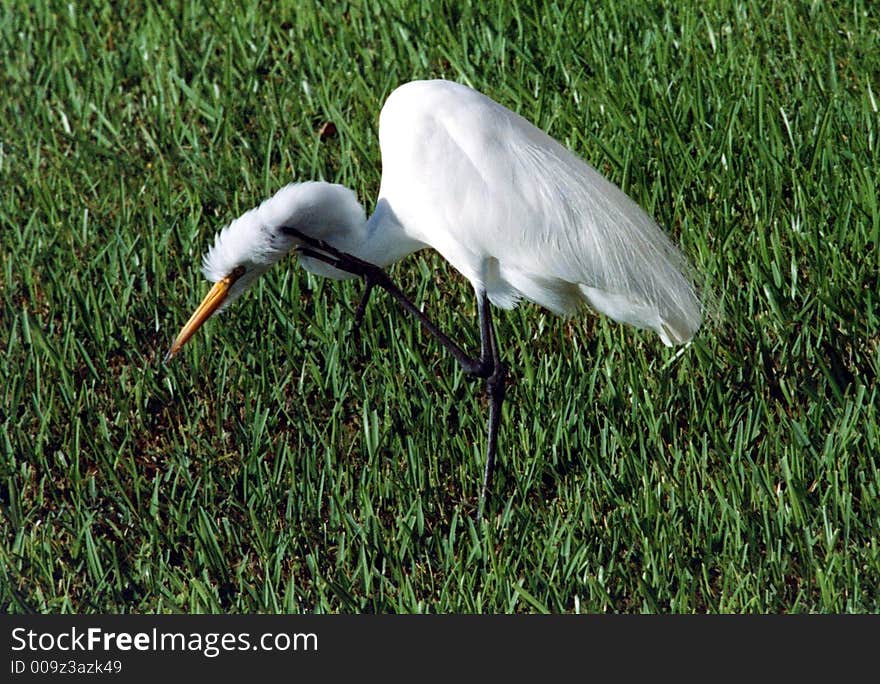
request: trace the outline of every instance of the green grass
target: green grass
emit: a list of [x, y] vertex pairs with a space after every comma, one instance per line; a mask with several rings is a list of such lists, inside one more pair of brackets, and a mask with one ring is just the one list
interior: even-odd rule
[[[350, 3], [305, 3], [254, 10], [216, 3], [71, 9], [79, 3], [3, 8], [0, 31], [0, 608], [13, 612], [220, 611], [370, 611], [873, 612], [880, 609], [880, 436], [878, 370], [880, 16], [870, 2], [602, 3], [529, 2], [513, 3]], [[713, 294], [711, 318], [680, 357], [654, 337], [590, 315], [564, 321], [529, 305], [496, 318], [514, 380], [506, 405], [492, 515], [478, 526], [473, 510], [482, 471], [485, 407], [479, 388], [384, 295], [373, 298], [359, 341], [349, 334], [359, 287], [309, 277], [290, 261], [274, 269], [228, 314], [206, 326], [171, 366], [160, 364], [169, 342], [206, 290], [198, 264], [215, 231], [292, 179], [324, 178], [352, 186], [370, 209], [380, 181], [377, 114], [387, 93], [408, 79], [439, 76], [469, 83], [537, 123], [615, 180], [678, 238]], [[471, 286], [427, 251], [396, 266], [391, 274], [444, 328], [477, 347]], [[339, 134], [322, 140], [317, 131], [330, 120]]]

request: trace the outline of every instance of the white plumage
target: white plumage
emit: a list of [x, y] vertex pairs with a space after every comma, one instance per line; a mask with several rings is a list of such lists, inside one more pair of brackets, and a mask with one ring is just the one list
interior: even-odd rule
[[411, 237], [435, 248], [478, 289], [484, 287], [493, 305], [511, 309], [522, 296], [560, 314], [572, 314], [583, 300], [616, 320], [656, 331], [666, 344], [689, 341], [701, 322], [700, 307], [684, 258], [654, 221], [610, 181], [525, 119], [470, 88], [443, 80], [410, 83], [393, 92], [382, 111], [380, 125], [383, 171], [380, 199], [388, 202]]
[[[288, 225], [382, 267], [426, 246], [433, 247], [495, 305], [509, 310], [523, 297], [561, 315], [573, 314], [583, 302], [618, 321], [656, 331], [666, 345], [688, 342], [701, 323], [700, 303], [684, 258], [657, 224], [613, 183], [528, 121], [478, 92], [460, 84], [439, 80], [410, 82], [394, 91], [381, 111], [379, 133], [384, 171], [376, 209], [368, 222], [352, 192], [340, 186], [317, 182], [290, 185], [225, 228], [204, 260], [204, 274], [215, 282], [229, 273], [235, 265], [246, 265], [245, 275], [236, 282], [226, 303], [233, 300], [262, 272], [298, 244], [279, 229]], [[302, 257], [303, 267], [329, 277], [351, 277], [322, 262]]]
[[[284, 226], [296, 226], [308, 234], [335, 241], [363, 230], [366, 220], [364, 210], [353, 191], [340, 185], [317, 182], [305, 182], [285, 186], [274, 195], [232, 222], [216, 235], [213, 245], [203, 258], [202, 271], [207, 280], [216, 283], [229, 275], [236, 267], [244, 267], [244, 273], [232, 285], [224, 302], [217, 309], [217, 313], [226, 308], [272, 265], [290, 252], [298, 242], [279, 229]], [[319, 262], [315, 262], [321, 274], [339, 278], [352, 276], [327, 266]]]

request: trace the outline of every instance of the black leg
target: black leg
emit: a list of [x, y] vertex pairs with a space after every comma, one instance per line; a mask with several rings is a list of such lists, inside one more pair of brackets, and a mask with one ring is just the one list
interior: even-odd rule
[[491, 317], [491, 310], [486, 292], [477, 292], [477, 309], [480, 335], [481, 341], [480, 368], [471, 372], [476, 376], [487, 378], [492, 374], [497, 360], [497, 352]]
[[503, 402], [506, 390], [507, 368], [501, 361], [497, 341], [492, 324], [490, 306], [485, 292], [478, 294], [478, 308], [481, 336], [481, 364], [486, 375], [486, 388], [489, 400], [488, 439], [484, 474], [477, 516], [477, 521], [481, 520], [491, 488], [494, 473], [497, 450], [497, 442]]
[[355, 327], [359, 327], [368, 300], [373, 288], [379, 286], [390, 294], [399, 304], [422, 324], [460, 364], [464, 371], [473, 376], [485, 379], [489, 403], [488, 440], [483, 482], [478, 507], [477, 520], [481, 519], [492, 483], [497, 453], [497, 443], [502, 407], [506, 391], [507, 367], [501, 362], [499, 351], [492, 324], [490, 306], [486, 292], [477, 292], [477, 303], [481, 344], [481, 351], [479, 359], [472, 358], [457, 344], [446, 335], [416, 306], [405, 296], [382, 269], [351, 255], [341, 252], [324, 242], [309, 237], [294, 229], [286, 229], [310, 246], [298, 248], [301, 253], [363, 278], [365, 282], [365, 289], [355, 313]]

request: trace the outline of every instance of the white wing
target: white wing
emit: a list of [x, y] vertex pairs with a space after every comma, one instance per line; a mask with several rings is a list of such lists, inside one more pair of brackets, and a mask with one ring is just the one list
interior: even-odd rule
[[526, 120], [472, 89], [445, 81], [410, 82], [390, 95], [379, 120], [384, 172], [380, 197], [386, 199], [409, 235], [435, 248], [478, 288], [485, 288], [493, 304], [510, 309], [521, 296], [559, 313], [570, 314], [584, 301], [616, 320], [656, 331], [667, 345], [691, 339], [701, 322], [700, 304], [684, 257], [655, 222], [613, 183]]

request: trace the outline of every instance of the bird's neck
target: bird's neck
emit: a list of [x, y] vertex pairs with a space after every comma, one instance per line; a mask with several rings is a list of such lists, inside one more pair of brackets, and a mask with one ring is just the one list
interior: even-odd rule
[[423, 243], [411, 237], [406, 231], [386, 199], [380, 199], [374, 212], [363, 227], [362, 241], [350, 252], [364, 260], [384, 268], [398, 261], [408, 255], [425, 247]]

